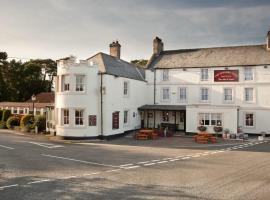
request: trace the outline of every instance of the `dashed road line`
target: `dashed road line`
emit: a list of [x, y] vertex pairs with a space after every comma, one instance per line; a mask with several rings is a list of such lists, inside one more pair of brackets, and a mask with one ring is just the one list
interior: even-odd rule
[[134, 166], [126, 167], [123, 169], [133, 169], [141, 167], [142, 166], [136, 165]]
[[29, 185], [39, 183], [53, 181], [50, 179], [43, 179], [45, 180], [40, 180], [27, 183]]
[[144, 164], [144, 166], [149, 166], [157, 164], [155, 163], [148, 163]]
[[20, 186], [17, 184], [12, 184], [14, 185], [1, 186], [0, 189], [4, 189]]
[[10, 147], [2, 145], [0, 145], [0, 147], [7, 149], [14, 150], [15, 148]]

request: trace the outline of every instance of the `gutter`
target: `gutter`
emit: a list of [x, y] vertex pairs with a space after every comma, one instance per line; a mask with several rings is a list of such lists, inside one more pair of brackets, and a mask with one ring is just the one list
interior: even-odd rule
[[156, 103], [156, 70], [154, 67], [154, 106]]
[[100, 73], [101, 77], [100, 84], [100, 90], [101, 98], [100, 102], [101, 116], [101, 130], [100, 139], [103, 140], [103, 73]]

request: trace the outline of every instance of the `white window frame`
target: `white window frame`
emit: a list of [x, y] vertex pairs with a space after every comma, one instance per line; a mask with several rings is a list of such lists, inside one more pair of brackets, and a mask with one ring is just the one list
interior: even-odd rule
[[[171, 96], [170, 92], [171, 93], [170, 87], [162, 87], [161, 90], [161, 101], [164, 102], [170, 102]], [[168, 99], [164, 99], [164, 91], [165, 89], [168, 90]]]
[[129, 125], [129, 110], [124, 110], [123, 115], [123, 123], [125, 126]]
[[[234, 89], [231, 87], [224, 87], [223, 90], [223, 102], [226, 103], [230, 103], [234, 102]], [[231, 91], [231, 100], [226, 99], [226, 90], [227, 90], [230, 89]]]
[[[75, 74], [75, 91], [78, 92], [85, 92], [86, 90], [86, 75], [82, 74]], [[80, 82], [78, 81], [79, 79], [78, 80], [79, 76], [81, 78]]]
[[61, 116], [62, 114], [62, 125], [65, 126], [69, 126], [70, 122], [70, 110], [67, 108], [63, 108], [62, 111]]
[[[200, 113], [202, 112], [198, 113], [197, 118], [198, 116], [197, 120], [198, 118], [197, 122], [199, 126], [209, 126], [207, 127], [214, 126], [218, 126], [222, 127], [224, 123], [223, 118], [223, 114], [221, 113]], [[209, 121], [209, 124], [206, 125], [205, 122], [207, 120]], [[202, 119], [204, 123], [202, 123], [200, 115], [201, 116], [203, 116], [203, 119]], [[215, 115], [217, 116], [216, 119], [213, 119]], [[215, 124], [212, 124], [212, 121], [215, 121]], [[208, 116], [208, 120], [207, 118], [206, 120], [206, 116]], [[220, 120], [220, 124], [219, 122]]]
[[[24, 108], [19, 108], [18, 110], [19, 112], [18, 113], [19, 115], [23, 115], [24, 113]], [[22, 110], [22, 114], [21, 112]]]
[[129, 81], [125, 80], [124, 82], [123, 80], [123, 96], [125, 97], [129, 97], [129, 96], [130, 90], [129, 92], [130, 88], [129, 83], [130, 85]]
[[[200, 90], [200, 101], [202, 102], [206, 102], [204, 103], [210, 102], [210, 88], [206, 87], [201, 87]], [[208, 99], [206, 100], [201, 97], [206, 96], [204, 95], [203, 94], [203, 90], [206, 89], [207, 89], [207, 95]]]
[[[245, 128], [255, 128], [256, 122], [256, 116], [254, 112], [244, 112], [244, 120], [243, 118], [244, 122], [243, 123]], [[253, 116], [253, 126], [248, 126], [246, 123], [246, 115], [250, 115], [251, 113]]]
[[[18, 112], [18, 108], [16, 107], [12, 107], [12, 114], [20, 114]], [[15, 111], [17, 112], [14, 112]]]
[[254, 81], [254, 68], [250, 67], [244, 67], [244, 81]]
[[[255, 94], [255, 88], [251, 87], [245, 87], [244, 90], [244, 102], [249, 103], [254, 103], [256, 98], [254, 97], [256, 97]], [[252, 100], [249, 100], [245, 97], [247, 97], [247, 92], [246, 94], [247, 89], [252, 89]]]
[[70, 90], [70, 84], [71, 76], [68, 74], [64, 74], [63, 76], [62, 74], [61, 80], [62, 92], [69, 92]]
[[[74, 122], [75, 126], [85, 126], [85, 120], [84, 122], [85, 119], [85, 115], [84, 117], [85, 113], [85, 110], [83, 109], [77, 108], [75, 109], [74, 110]], [[79, 120], [79, 122], [81, 118], [82, 121], [82, 125], [81, 123], [77, 124], [76, 121], [78, 117]], [[77, 111], [82, 112], [82, 115], [76, 116], [76, 113]]]
[[161, 75], [161, 81], [169, 81], [170, 79], [170, 73], [169, 69], [163, 69]]
[[209, 79], [209, 69], [207, 68], [202, 68], [200, 71], [200, 80], [203, 81], [208, 81]]
[[[186, 103], [187, 102], [187, 98], [188, 94], [187, 87], [179, 87], [178, 90], [178, 99], [179, 103]], [[181, 99], [181, 90], [185, 89], [183, 90], [185, 90], [185, 98], [183, 99]]]

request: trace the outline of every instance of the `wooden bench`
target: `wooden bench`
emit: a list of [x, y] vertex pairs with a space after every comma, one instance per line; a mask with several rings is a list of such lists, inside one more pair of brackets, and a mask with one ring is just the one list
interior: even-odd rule
[[209, 138], [209, 141], [212, 143], [217, 143], [217, 137], [212, 136], [212, 137]]
[[200, 136], [196, 138], [196, 142], [199, 143], [203, 143], [204, 144], [208, 143], [208, 138], [204, 137], [200, 137]]
[[140, 140], [148, 140], [148, 135], [143, 133], [138, 133], [135, 135], [135, 139]]

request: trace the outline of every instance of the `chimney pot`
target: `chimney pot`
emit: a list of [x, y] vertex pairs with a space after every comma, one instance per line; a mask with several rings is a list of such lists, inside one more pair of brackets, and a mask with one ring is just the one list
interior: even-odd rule
[[163, 48], [164, 46], [162, 41], [163, 40], [158, 37], [154, 37], [156, 38], [153, 40], [153, 54], [158, 55], [164, 50]]
[[110, 55], [119, 59], [120, 59], [121, 50], [121, 46], [118, 41], [114, 42], [114, 41], [109, 45], [110, 49]]

